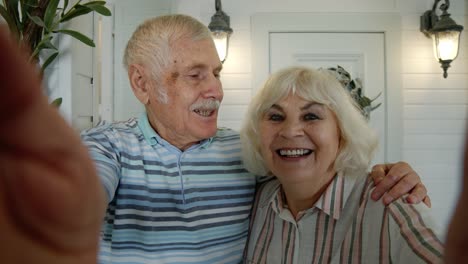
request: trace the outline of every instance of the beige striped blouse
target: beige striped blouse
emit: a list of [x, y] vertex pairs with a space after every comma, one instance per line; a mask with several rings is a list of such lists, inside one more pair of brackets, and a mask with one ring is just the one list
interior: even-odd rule
[[313, 208], [300, 213], [295, 221], [284, 201], [284, 195], [277, 180], [270, 181], [262, 185], [258, 191], [253, 210], [249, 242], [244, 255], [245, 263], [264, 263], [271, 264], [280, 263], [284, 264], [293, 263], [301, 264], [306, 263], [437, 263], [441, 262], [443, 245], [435, 234], [435, 225], [430, 216], [429, 208], [423, 204], [411, 205], [400, 199], [385, 207], [381, 201], [375, 202], [370, 198], [370, 194], [374, 187], [371, 179], [365, 176], [361, 177], [345, 176], [338, 174]]

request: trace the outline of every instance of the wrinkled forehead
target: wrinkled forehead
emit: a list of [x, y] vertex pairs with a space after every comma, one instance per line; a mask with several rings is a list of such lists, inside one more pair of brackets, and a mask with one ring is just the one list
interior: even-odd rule
[[171, 63], [190, 68], [197, 67], [222, 68], [222, 64], [219, 59], [214, 43], [212, 39], [207, 39], [195, 40], [188, 38], [183, 38], [178, 41], [173, 45], [171, 45]]

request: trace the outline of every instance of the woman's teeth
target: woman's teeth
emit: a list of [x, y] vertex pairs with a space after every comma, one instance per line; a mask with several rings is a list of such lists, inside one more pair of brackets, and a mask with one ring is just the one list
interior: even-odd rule
[[309, 149], [294, 149], [292, 150], [280, 150], [278, 151], [280, 156], [291, 157], [298, 157], [308, 155], [313, 151]]

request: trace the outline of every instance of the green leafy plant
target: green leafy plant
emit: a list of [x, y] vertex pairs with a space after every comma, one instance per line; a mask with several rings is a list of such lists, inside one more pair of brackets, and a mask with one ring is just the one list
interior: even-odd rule
[[[63, 28], [63, 24], [75, 18], [89, 13], [94, 11], [105, 16], [111, 16], [110, 10], [105, 7], [106, 1], [88, 1], [84, 3], [80, 0], [76, 1], [73, 5], [69, 6], [69, 0], [63, 0], [63, 6], [59, 7], [60, 0], [3, 0], [0, 6], [0, 14], [6, 22], [9, 28], [11, 33], [21, 46], [26, 46], [30, 53], [30, 58], [31, 62], [38, 64], [40, 55], [42, 51], [47, 50], [51, 51], [43, 61], [40, 66], [42, 72], [56, 59], [59, 53], [58, 48], [54, 46], [54, 39], [60, 34], [64, 34], [69, 35], [74, 38], [91, 47], [95, 47], [93, 40], [78, 31]], [[59, 98], [53, 101], [55, 105], [60, 104], [61, 100]]]
[[352, 78], [348, 71], [347, 71], [338, 64], [336, 68], [332, 67], [328, 69], [338, 80], [343, 86], [350, 94], [357, 104], [361, 109], [362, 114], [368, 119], [370, 118], [370, 113], [381, 105], [379, 102], [377, 105], [373, 105], [373, 102], [381, 95], [381, 91], [375, 98], [371, 99], [367, 97], [363, 94], [363, 88], [361, 80], [359, 78], [353, 79]]

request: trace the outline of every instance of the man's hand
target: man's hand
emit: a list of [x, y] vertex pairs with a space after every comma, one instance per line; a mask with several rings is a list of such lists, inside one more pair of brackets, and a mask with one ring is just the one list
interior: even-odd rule
[[396, 199], [406, 194], [410, 194], [406, 197], [406, 201], [410, 203], [418, 203], [422, 201], [429, 207], [431, 207], [430, 199], [427, 195], [427, 190], [417, 173], [405, 162], [400, 162], [393, 164], [383, 164], [376, 165], [372, 168], [371, 175], [376, 186], [371, 195], [372, 199], [377, 200], [381, 198], [386, 206]]
[[50, 106], [47, 100], [42, 94], [39, 77], [33, 66], [27, 63], [27, 57], [17, 49], [17, 45], [10, 40], [6, 28], [0, 27], [0, 85], [1, 89], [0, 106], [0, 263], [96, 263], [99, 232], [105, 210], [104, 193], [97, 177], [94, 166], [79, 138], [60, 116], [56, 109]]

